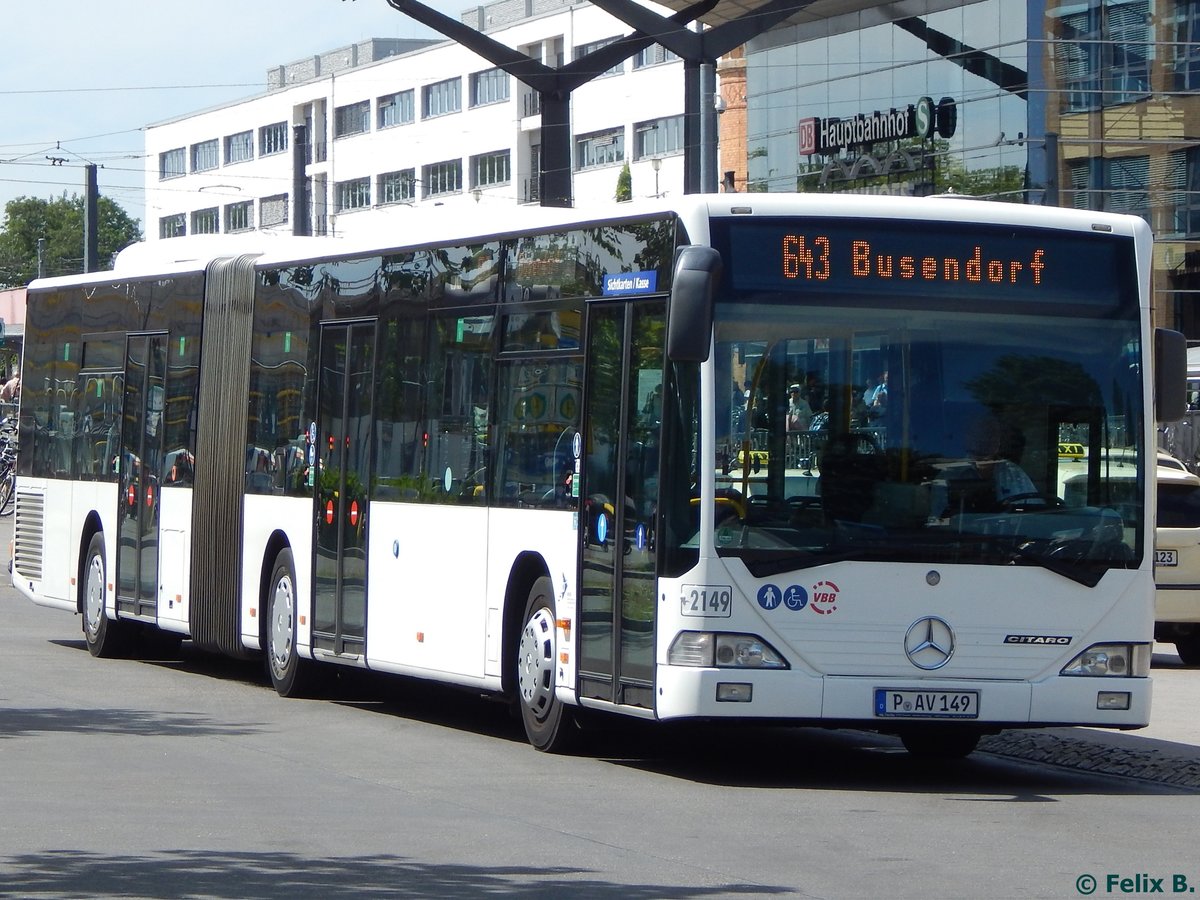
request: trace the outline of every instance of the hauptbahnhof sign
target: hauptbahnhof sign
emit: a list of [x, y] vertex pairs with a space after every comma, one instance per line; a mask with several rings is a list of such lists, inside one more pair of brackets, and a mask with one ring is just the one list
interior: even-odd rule
[[869, 146], [876, 143], [913, 138], [928, 139], [935, 134], [943, 138], [950, 138], [955, 133], [957, 124], [957, 107], [953, 98], [945, 97], [936, 103], [929, 97], [923, 97], [905, 108], [862, 114], [849, 119], [835, 118], [807, 118], [799, 121], [799, 151], [801, 155], [830, 154], [842, 149]]

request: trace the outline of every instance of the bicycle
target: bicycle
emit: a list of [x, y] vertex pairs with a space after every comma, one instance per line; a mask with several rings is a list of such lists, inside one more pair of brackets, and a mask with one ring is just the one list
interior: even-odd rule
[[10, 516], [15, 511], [16, 463], [18, 444], [14, 425], [9, 418], [0, 422], [0, 517]]

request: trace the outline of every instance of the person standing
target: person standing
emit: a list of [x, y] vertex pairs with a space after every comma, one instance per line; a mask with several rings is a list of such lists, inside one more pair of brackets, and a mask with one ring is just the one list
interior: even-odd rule
[[789, 398], [787, 411], [786, 430], [790, 433], [807, 431], [809, 427], [813, 413], [808, 401], [803, 398], [800, 384], [796, 383], [789, 386]]
[[808, 432], [812, 418], [812, 409], [802, 395], [801, 384], [793, 383], [788, 390], [789, 397], [786, 418], [788, 467], [807, 466], [810, 454]]
[[0, 387], [0, 402], [11, 403], [15, 404], [19, 402], [21, 382], [20, 373], [16, 372], [13, 376]]
[[864, 392], [863, 400], [870, 418], [879, 418], [886, 412], [888, 393], [888, 370], [883, 370], [880, 375], [875, 386]]

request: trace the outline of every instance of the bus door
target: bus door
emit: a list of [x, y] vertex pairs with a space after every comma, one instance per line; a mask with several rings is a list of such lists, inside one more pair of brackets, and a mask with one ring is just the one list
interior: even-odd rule
[[111, 463], [118, 477], [118, 543], [116, 563], [117, 608], [121, 615], [153, 618], [156, 614], [159, 559], [159, 507], [160, 469], [163, 453], [163, 425], [167, 336], [163, 334], [127, 336], [124, 372], [124, 395], [120, 447]]
[[589, 307], [580, 534], [581, 547], [579, 667], [581, 696], [653, 709], [655, 578], [655, 523], [657, 514], [664, 359], [665, 303], [657, 299], [617, 303], [597, 303]]
[[341, 654], [362, 655], [365, 648], [367, 565], [367, 513], [370, 478], [373, 372], [377, 324], [373, 321], [326, 323], [320, 333], [320, 362], [316, 430], [318, 467], [315, 479], [316, 524], [313, 619], [313, 647]]

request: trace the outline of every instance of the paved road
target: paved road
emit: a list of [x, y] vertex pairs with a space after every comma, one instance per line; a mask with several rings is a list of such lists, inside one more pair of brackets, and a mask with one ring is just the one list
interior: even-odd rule
[[[177, 660], [95, 660], [87, 654], [76, 617], [32, 606], [5, 587], [0, 596], [0, 896], [86, 896], [276, 898], [300, 896], [689, 898], [694, 897], [1076, 897], [1076, 879], [1139, 872], [1162, 878], [1181, 873], [1200, 885], [1200, 863], [1193, 846], [1198, 791], [982, 753], [962, 762], [932, 766], [908, 757], [893, 739], [852, 731], [761, 729], [721, 733], [623, 728], [595, 735], [589, 755], [551, 758], [531, 750], [504, 709], [463, 693], [398, 679], [344, 678], [317, 701], [282, 701], [266, 685], [257, 666], [186, 651]], [[1075, 749], [1123, 739], [1138, 753], [1188, 746], [1168, 738], [1066, 730], [1050, 735]], [[1159, 710], [1181, 712], [1173, 697], [1200, 672], [1181, 669], [1163, 654]]]

